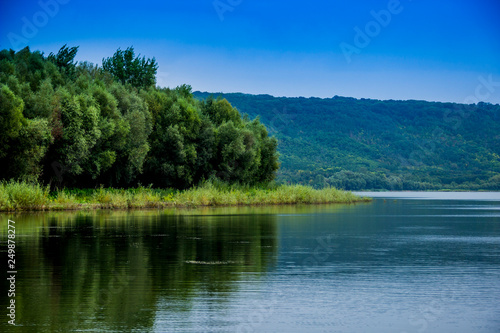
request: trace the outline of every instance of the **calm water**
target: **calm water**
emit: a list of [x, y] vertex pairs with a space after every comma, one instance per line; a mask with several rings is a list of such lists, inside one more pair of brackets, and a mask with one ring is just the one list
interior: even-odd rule
[[[3, 227], [8, 217], [16, 221], [17, 268], [16, 297], [16, 332], [383, 332], [500, 332], [500, 193], [376, 193], [373, 203], [353, 205], [190, 210], [185, 211], [83, 212], [0, 215]], [[1, 280], [0, 307], [6, 309], [8, 285], [5, 278]], [[6, 227], [1, 229], [2, 268], [6, 271]], [[8, 331], [6, 310], [3, 311], [0, 331]]]

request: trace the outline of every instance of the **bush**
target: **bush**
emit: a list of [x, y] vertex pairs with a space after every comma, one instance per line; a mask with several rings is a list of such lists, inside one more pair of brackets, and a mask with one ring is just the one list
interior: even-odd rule
[[2, 183], [0, 190], [0, 209], [5, 210], [40, 210], [45, 208], [49, 203], [49, 187], [42, 187], [41, 185], [24, 181], [18, 182], [11, 180], [11, 181]]

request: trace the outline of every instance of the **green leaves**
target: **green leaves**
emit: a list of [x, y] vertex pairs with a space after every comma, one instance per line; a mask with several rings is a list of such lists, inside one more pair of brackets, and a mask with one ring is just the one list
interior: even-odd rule
[[74, 69], [76, 65], [74, 61], [79, 47], [73, 47], [69, 48], [66, 43], [58, 52], [57, 54], [50, 53], [47, 59], [52, 62], [57, 66], [63, 68], [70, 69]]
[[232, 106], [226, 99], [219, 98], [215, 99], [210, 95], [202, 104], [202, 109], [203, 113], [207, 115], [214, 124], [220, 125], [224, 122], [232, 121], [234, 125], [238, 126], [242, 126], [242, 121], [241, 116], [237, 109]]
[[38, 118], [33, 120], [24, 118], [23, 113], [23, 101], [18, 97], [5, 85], [0, 85], [0, 174], [6, 178], [13, 178], [35, 180], [39, 177], [42, 171], [40, 163], [45, 154], [52, 139], [50, 135], [50, 130], [47, 120]]
[[58, 67], [62, 73], [70, 79], [74, 79], [75, 77], [76, 64], [77, 64], [74, 60], [78, 51], [78, 47], [69, 47], [65, 44], [58, 52], [57, 54], [50, 53], [47, 59]]
[[103, 68], [110, 73], [123, 84], [128, 83], [135, 87], [142, 87], [146, 88], [155, 85], [156, 81], [156, 74], [158, 67], [155, 58], [147, 59], [144, 57], [140, 58], [140, 56], [135, 57], [134, 47], [128, 47], [125, 51], [117, 50], [113, 56], [108, 58], [103, 59]]
[[76, 65], [74, 60], [78, 47], [68, 48], [65, 44], [56, 55], [51, 54], [46, 59], [40, 52], [32, 52], [27, 48], [17, 52], [0, 51], [0, 69], [6, 69], [0, 75], [0, 161], [2, 165], [1, 176], [7, 178], [23, 178], [35, 180], [41, 176], [44, 181], [61, 186], [93, 187], [102, 184], [109, 186], [131, 186], [144, 183], [165, 187], [187, 188], [209, 178], [220, 177], [230, 182], [253, 183], [273, 180], [277, 167], [276, 140], [268, 137], [265, 127], [257, 120], [243, 119], [238, 111], [225, 100], [220, 99], [201, 102], [194, 99], [189, 85], [183, 85], [172, 90], [155, 88], [156, 61], [135, 56], [133, 47], [124, 51], [118, 50], [113, 57], [104, 60], [104, 69], [87, 62]]
[[24, 104], [21, 98], [17, 97], [6, 85], [1, 85], [0, 88], [0, 158], [5, 157], [8, 148], [13, 139], [17, 138], [22, 127], [26, 125], [26, 120], [23, 115], [23, 110]]
[[235, 182], [245, 184], [254, 184], [264, 182], [268, 182], [274, 180], [276, 172], [279, 168], [276, 139], [268, 137], [267, 132], [264, 125], [260, 124], [259, 119], [252, 121], [243, 121], [243, 127], [237, 128], [232, 121], [222, 123], [216, 130], [216, 141], [217, 161], [214, 165], [218, 173], [218, 177], [231, 183]]
[[16, 144], [10, 154], [10, 161], [8, 162], [10, 167], [10, 173], [18, 178], [26, 180], [35, 181], [42, 175], [42, 167], [41, 162], [46, 154], [50, 144], [52, 143], [52, 138], [50, 134], [50, 130], [47, 119], [43, 119], [37, 118], [32, 120], [27, 120], [26, 126], [21, 129], [19, 138], [16, 140]]

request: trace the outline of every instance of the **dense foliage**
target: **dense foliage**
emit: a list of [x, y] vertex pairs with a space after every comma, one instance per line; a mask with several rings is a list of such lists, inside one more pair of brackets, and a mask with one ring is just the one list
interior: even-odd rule
[[[348, 190], [371, 189], [416, 190], [436, 190], [441, 189], [500, 190], [500, 105], [482, 103], [471, 105], [417, 101], [385, 101], [337, 97], [324, 99], [314, 98], [278, 98], [267, 95], [223, 94], [222, 96], [241, 111], [253, 116], [258, 114], [271, 133], [278, 138], [281, 163], [278, 181], [307, 184], [320, 187], [329, 185]], [[195, 92], [196, 98], [205, 98], [210, 94]]]
[[45, 57], [43, 53], [26, 48], [19, 51], [5, 50], [0, 51], [0, 179], [37, 180], [54, 186], [93, 187], [98, 185], [127, 187], [139, 184], [152, 184], [156, 187], [187, 188], [205, 179], [218, 178], [231, 183], [255, 184], [268, 182], [273, 179], [278, 168], [277, 140], [269, 135], [263, 124], [257, 119], [242, 118], [239, 112], [225, 100], [209, 98], [205, 101], [194, 100], [190, 86], [183, 85], [175, 89], [162, 89], [155, 87], [156, 60], [136, 57], [133, 48], [116, 52], [114, 56], [103, 60], [103, 67], [86, 62], [75, 63], [78, 48], [64, 46], [58, 52]]

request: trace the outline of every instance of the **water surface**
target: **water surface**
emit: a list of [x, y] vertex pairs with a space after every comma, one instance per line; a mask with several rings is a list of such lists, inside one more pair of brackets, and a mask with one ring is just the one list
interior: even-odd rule
[[[294, 206], [184, 210], [96, 212], [61, 212], [1, 215], [1, 221], [16, 220], [18, 268], [16, 298], [18, 327], [11, 331], [28, 332], [400, 332], [500, 332], [500, 194], [428, 193], [379, 193], [373, 203], [350, 205]], [[1, 230], [1, 251], [6, 258], [6, 230]], [[2, 291], [0, 306], [5, 309], [8, 299]], [[1, 332], [9, 329], [5, 318], [0, 324]], [[0, 288], [6, 292], [9, 286], [3, 278]]]

